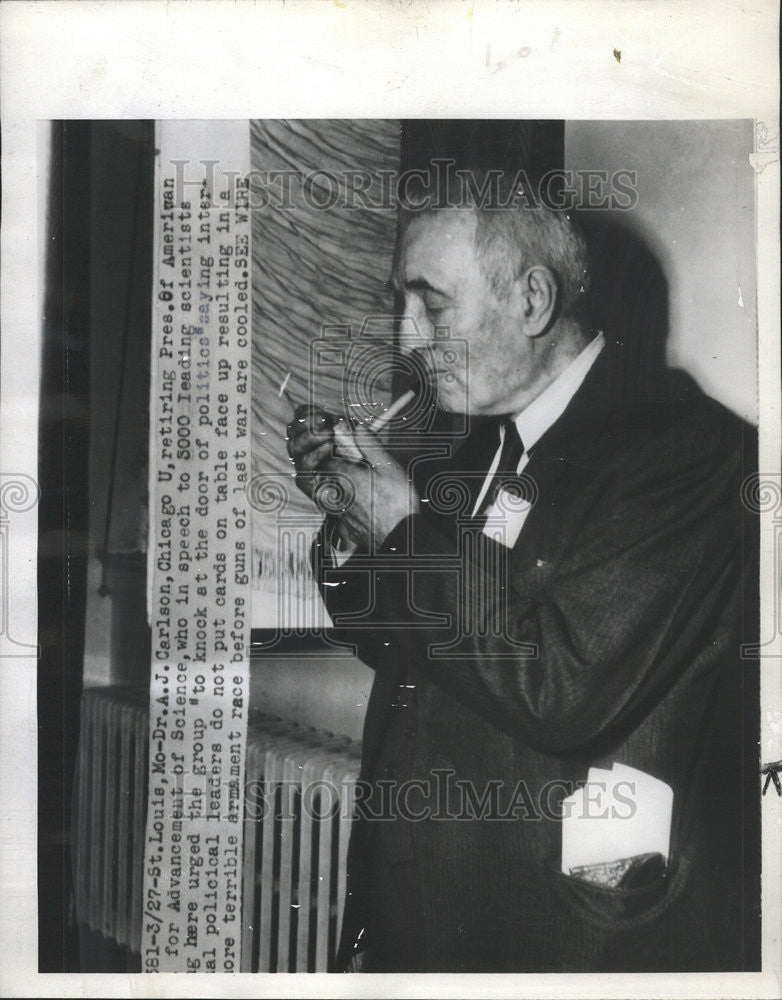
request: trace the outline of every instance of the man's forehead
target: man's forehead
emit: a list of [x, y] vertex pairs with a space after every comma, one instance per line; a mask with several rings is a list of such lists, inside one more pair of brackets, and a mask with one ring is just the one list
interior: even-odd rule
[[394, 272], [394, 284], [400, 288], [409, 283], [433, 275], [442, 276], [473, 267], [475, 260], [474, 235], [477, 221], [473, 212], [456, 209], [445, 209], [435, 212], [428, 212], [412, 217], [404, 231]]

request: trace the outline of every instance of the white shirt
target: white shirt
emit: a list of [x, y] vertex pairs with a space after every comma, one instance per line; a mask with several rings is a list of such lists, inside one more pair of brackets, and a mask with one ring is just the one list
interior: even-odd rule
[[[513, 418], [525, 449], [516, 470], [519, 474], [529, 462], [529, 451], [564, 412], [605, 345], [603, 332], [598, 332], [566, 369], [523, 410]], [[520, 501], [505, 494], [502, 503], [493, 505], [489, 510], [483, 532], [510, 548], [514, 545], [522, 529], [531, 505], [528, 501]], [[473, 510], [473, 516], [480, 507], [489, 488], [500, 461], [505, 429], [500, 427], [500, 442]]]

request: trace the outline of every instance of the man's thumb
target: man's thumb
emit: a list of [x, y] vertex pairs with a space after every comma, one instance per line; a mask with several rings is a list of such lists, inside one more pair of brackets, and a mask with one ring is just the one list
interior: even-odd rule
[[363, 459], [374, 468], [386, 462], [386, 452], [378, 437], [365, 425], [359, 424], [353, 430], [353, 437], [355, 444]]
[[347, 423], [341, 422], [334, 427], [334, 439], [336, 447], [336, 454], [340, 457], [349, 461], [358, 463], [363, 461], [364, 457], [357, 445], [355, 438], [354, 430]]

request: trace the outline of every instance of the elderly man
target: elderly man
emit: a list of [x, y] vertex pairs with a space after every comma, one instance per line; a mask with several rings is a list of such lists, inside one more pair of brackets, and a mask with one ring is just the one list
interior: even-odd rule
[[[403, 350], [426, 351], [442, 409], [467, 411], [471, 431], [452, 457], [420, 474], [399, 464], [367, 428], [354, 428], [351, 456], [323, 414], [304, 414], [289, 427], [289, 448], [306, 492], [332, 477], [349, 479], [351, 497], [338, 518], [339, 534], [354, 546], [347, 560], [334, 555], [325, 530], [316, 542], [315, 563], [337, 639], [351, 642], [376, 675], [366, 717], [358, 808], [350, 847], [347, 906], [338, 968], [359, 950], [371, 971], [648, 971], [740, 968], [746, 959], [742, 918], [741, 849], [741, 657], [742, 573], [755, 573], [754, 554], [742, 540], [741, 481], [751, 468], [752, 432], [681, 373], [633, 371], [622, 348], [589, 327], [584, 306], [589, 280], [585, 242], [567, 217], [542, 208], [494, 209], [471, 205], [412, 214], [400, 237], [393, 281], [404, 299]], [[587, 780], [590, 767], [609, 769], [618, 764], [635, 768], [673, 788], [669, 855], [617, 885], [562, 870], [562, 799]], [[745, 706], [755, 698], [745, 681]]]

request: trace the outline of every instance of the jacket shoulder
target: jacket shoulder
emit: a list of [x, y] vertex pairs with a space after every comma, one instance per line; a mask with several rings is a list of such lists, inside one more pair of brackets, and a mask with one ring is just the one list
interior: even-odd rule
[[710, 461], [725, 462], [733, 458], [743, 466], [752, 467], [757, 449], [757, 429], [724, 405], [706, 394], [689, 374], [677, 369], [666, 369], [655, 379], [639, 390], [635, 401], [629, 401], [626, 410], [629, 443], [639, 446], [648, 455], [661, 451], [674, 458], [695, 460], [698, 465]]

